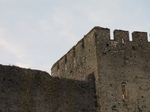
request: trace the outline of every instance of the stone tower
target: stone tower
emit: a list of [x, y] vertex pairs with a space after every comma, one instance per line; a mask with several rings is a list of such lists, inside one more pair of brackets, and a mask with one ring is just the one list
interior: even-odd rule
[[56, 76], [69, 79], [73, 79], [77, 80], [84, 81], [89, 74], [93, 74], [95, 77], [97, 108], [98, 112], [150, 112], [150, 96], [149, 98], [150, 92], [150, 44], [147, 40], [147, 32], [132, 32], [132, 40], [134, 41], [129, 41], [129, 31], [115, 30], [114, 33], [114, 40], [110, 40], [110, 30], [106, 28], [98, 27], [94, 27], [90, 32], [73, 47], [59, 60], [55, 63], [51, 69], [53, 76]]

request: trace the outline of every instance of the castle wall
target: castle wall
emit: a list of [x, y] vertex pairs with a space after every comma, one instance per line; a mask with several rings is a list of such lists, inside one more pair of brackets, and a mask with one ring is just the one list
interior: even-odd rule
[[81, 81], [65, 79], [56, 78], [52, 77], [47, 73], [42, 71], [27, 69], [23, 69], [18, 67], [12, 66], [4, 66], [0, 65], [0, 112], [96, 112], [95, 102], [96, 102], [95, 96], [95, 92], [94, 75], [92, 74], [87, 77], [86, 81]]
[[52, 70], [52, 75], [56, 77], [51, 77], [48, 73], [36, 70], [27, 69], [23, 69], [18, 67], [12, 66], [4, 66], [0, 65], [0, 112], [150, 112], [150, 85], [150, 44], [147, 40], [147, 32], [132, 32], [132, 40], [134, 41], [129, 41], [129, 31], [115, 30], [114, 33], [114, 40], [110, 40], [110, 30], [106, 28], [95, 27], [66, 54], [58, 61], [53, 65]]
[[[56, 68], [54, 65], [52, 69], [52, 73], [57, 76], [73, 79], [82, 80], [90, 73], [95, 72], [95, 77], [96, 91], [98, 102], [99, 111], [104, 112], [121, 111], [125, 112], [132, 111], [130, 112], [137, 111], [143, 111], [145, 112], [150, 110], [149, 106], [150, 102], [150, 98], [148, 96], [150, 93], [149, 82], [150, 78], [149, 73], [150, 75], [150, 44], [147, 40], [147, 33], [143, 32], [132, 32], [132, 40], [134, 41], [129, 41], [129, 31], [115, 30], [114, 33], [114, 40], [110, 40], [110, 30], [106, 28], [95, 27], [75, 46], [62, 58], [56, 63], [60, 65], [56, 72]], [[66, 59], [67, 56], [67, 63], [63, 63]]]
[[[98, 111], [103, 112], [116, 112], [114, 111], [132, 112], [136, 111], [142, 112], [146, 112], [150, 111], [150, 106], [149, 108], [150, 100], [147, 94], [150, 94], [150, 81], [149, 83], [150, 77], [150, 44], [147, 40], [147, 33], [143, 32], [132, 32], [132, 40], [134, 41], [129, 41], [129, 31], [115, 30], [114, 33], [114, 40], [110, 40], [110, 30], [106, 28], [95, 27], [75, 46], [64, 56], [52, 67], [53, 76], [57, 76], [67, 78], [80, 80], [84, 80], [87, 75], [93, 72], [95, 75], [96, 96], [98, 104]], [[55, 66], [59, 64], [59, 69]]]
[[102, 30], [97, 30], [96, 34], [97, 38], [97, 49], [98, 73], [98, 78], [96, 82], [97, 87], [98, 103], [99, 101], [100, 112], [149, 112], [150, 110], [150, 96], [149, 98], [150, 92], [150, 57], [150, 43], [148, 43], [147, 38], [147, 33], [143, 32], [133, 32], [132, 35], [133, 41], [129, 41], [129, 32], [127, 31], [115, 30], [114, 33], [114, 40], [110, 40], [110, 33], [109, 29], [100, 29]]
[[57, 76], [70, 79], [83, 80], [85, 80], [88, 75], [89, 74], [93, 72], [97, 71], [97, 65], [95, 64], [96, 62], [96, 56], [95, 35], [94, 30], [96, 29], [92, 29], [88, 34], [84, 36], [85, 37], [76, 44], [78, 45], [76, 45], [66, 54], [58, 61], [54, 64], [51, 70], [52, 72], [52, 76]]

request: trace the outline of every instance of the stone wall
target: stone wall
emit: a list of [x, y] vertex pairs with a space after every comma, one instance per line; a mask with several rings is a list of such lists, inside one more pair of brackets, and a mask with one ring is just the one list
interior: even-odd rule
[[150, 112], [150, 85], [150, 44], [147, 40], [147, 32], [132, 32], [132, 40], [134, 41], [129, 41], [129, 31], [115, 30], [114, 33], [114, 40], [110, 40], [110, 30], [106, 28], [95, 27], [66, 54], [52, 66], [52, 75], [56, 77], [51, 76], [47, 73], [42, 71], [27, 69], [23, 69], [18, 67], [12, 66], [4, 66], [0, 65], [0, 112]]
[[86, 81], [80, 81], [68, 79], [53, 77], [52, 77], [47, 73], [42, 71], [27, 69], [25, 69], [13, 66], [4, 66], [0, 65], [0, 112], [96, 112], [96, 101], [97, 103], [95, 96], [95, 87], [93, 74], [89, 75], [86, 79]]
[[70, 79], [83, 80], [85, 80], [87, 76], [95, 71], [97, 71], [97, 65], [94, 63], [97, 63], [96, 56], [95, 35], [93, 34], [95, 34], [93, 30], [95, 30], [96, 29], [92, 29], [87, 35], [86, 34], [82, 40], [81, 40], [67, 53], [59, 60], [54, 64], [51, 70], [52, 72], [52, 76], [57, 76]]
[[100, 109], [101, 112], [150, 112], [150, 96], [149, 98], [150, 92], [150, 43], [148, 43], [147, 38], [147, 33], [145, 32], [133, 32], [132, 35], [132, 40], [134, 41], [129, 41], [129, 32], [127, 31], [115, 30], [114, 33], [114, 40], [110, 40], [110, 33], [109, 29], [101, 29], [96, 31], [97, 39], [97, 49], [98, 63], [99, 77], [96, 83], [98, 84], [97, 91], [99, 104], [101, 108]]
[[[73, 54], [78, 54], [76, 58], [67, 56], [71, 54], [72, 49], [57, 62], [52, 68], [52, 75], [55, 76], [64, 77], [69, 79], [84, 80], [86, 76], [90, 73], [95, 73], [95, 83], [98, 105], [98, 111], [101, 112], [150, 112], [150, 99], [148, 96], [150, 93], [150, 64], [150, 44], [147, 40], [147, 32], [132, 32], [132, 40], [134, 41], [129, 41], [129, 31], [115, 30], [114, 33], [114, 40], [110, 40], [110, 30], [106, 28], [95, 27], [80, 41], [79, 41], [77, 45], [73, 47]], [[87, 42], [83, 44], [84, 40], [88, 40]], [[69, 62], [69, 66], [67, 65]]]

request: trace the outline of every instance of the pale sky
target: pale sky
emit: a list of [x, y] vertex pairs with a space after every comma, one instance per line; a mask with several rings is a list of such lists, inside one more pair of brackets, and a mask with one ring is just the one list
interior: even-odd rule
[[150, 0], [0, 0], [0, 64], [7, 65], [14, 65], [22, 67], [42, 70], [50, 73], [50, 69], [53, 64], [61, 57], [86, 34], [95, 26], [100, 26], [106, 28], [110, 28], [111, 32], [115, 29], [129, 30], [131, 34], [133, 30], [134, 31], [144, 31], [150, 33]]

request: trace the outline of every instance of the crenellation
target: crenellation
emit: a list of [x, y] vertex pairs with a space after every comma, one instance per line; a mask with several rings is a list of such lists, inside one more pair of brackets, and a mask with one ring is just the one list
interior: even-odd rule
[[[93, 37], [95, 45], [96, 47], [99, 43], [102, 45], [106, 47], [110, 46], [109, 47], [109, 49], [112, 48], [112, 49], [116, 48], [120, 49], [125, 48], [125, 45], [127, 48], [131, 48], [128, 46], [130, 45], [134, 47], [130, 47], [133, 49], [138, 45], [146, 46], [148, 42], [148, 39], [147, 32], [140, 32], [134, 31], [132, 34], [132, 41], [130, 41], [129, 37], [129, 33], [128, 31], [120, 30], [114, 30], [113, 32], [114, 40], [110, 39], [110, 29], [106, 28], [98, 27], [97, 26], [95, 27], [88, 33], [74, 46], [66, 53], [66, 55], [59, 60], [54, 64], [52, 68], [56, 66], [60, 65], [58, 64], [61, 59], [64, 58], [65, 61], [64, 61], [66, 65], [68, 59], [72, 60], [76, 60], [74, 59], [76, 55], [78, 55], [77, 58], [78, 56], [77, 60], [78, 60], [82, 52], [85, 52], [81, 49], [87, 47], [86, 44], [88, 45], [89, 44], [85, 43], [86, 38], [91, 34], [92, 34], [91, 37]], [[69, 53], [69, 58], [67, 58], [67, 57]], [[59, 68], [58, 66], [57, 68]], [[94, 33], [91, 33], [92, 32]]]
[[[86, 80], [86, 77], [93, 72], [95, 79], [96, 102], [95, 102], [98, 112], [108, 112], [117, 111], [121, 112], [125, 111], [129, 111], [133, 112], [138, 110], [139, 106], [141, 111], [145, 112], [150, 111], [150, 106], [149, 108], [150, 100], [148, 94], [150, 94], [150, 90], [148, 87], [149, 83], [146, 79], [150, 80], [149, 73], [150, 75], [150, 44], [147, 39], [147, 32], [133, 32], [132, 37], [128, 37], [132, 34], [127, 31], [121, 30], [114, 30], [113, 33], [114, 38], [113, 41], [110, 37], [110, 29], [106, 28], [98, 27], [94, 27], [89, 33], [85, 35], [83, 39], [81, 39], [72, 49], [70, 53], [73, 55], [67, 54], [67, 64], [64, 69], [64, 65], [60, 63], [60, 66], [62, 66], [61, 70], [55, 72], [54, 68], [52, 68], [52, 73], [53, 71], [54, 76], [59, 76], [65, 78], [79, 80]], [[142, 103], [143, 104], [148, 107], [142, 109]], [[138, 105], [138, 100], [140, 102]], [[129, 40], [132, 38], [132, 41]]]
[[147, 32], [138, 32], [136, 31], [132, 33], [133, 42], [135, 42], [139, 45], [144, 45], [145, 43], [145, 46], [148, 42]]
[[[95, 38], [94, 33], [95, 35], [95, 29], [91, 29], [93, 30], [91, 31], [86, 35], [85, 35], [83, 39], [82, 39], [70, 50], [69, 51], [66, 55], [67, 57], [67, 61], [65, 65], [62, 64], [64, 63], [59, 63], [60, 66], [62, 66], [59, 71], [56, 71], [57, 73], [54, 74], [54, 70], [52, 70], [53, 74], [56, 76], [61, 75], [57, 72], [63, 71], [61, 72], [63, 72], [63, 76], [61, 73], [62, 76], [60, 77], [69, 77], [74, 79], [73, 77], [77, 78], [78, 80], [81, 76], [82, 78], [79, 80], [85, 80], [85, 78], [90, 72], [90, 70], [85, 70], [88, 68], [90, 69], [90, 66], [94, 66], [91, 63], [92, 59], [93, 59], [92, 57], [87, 55], [88, 54], [91, 52], [90, 56], [91, 55], [96, 56], [96, 54], [93, 55], [92, 51], [93, 52], [94, 52], [92, 48], [92, 47], [96, 47], [95, 44], [96, 46], [95, 42]], [[80, 77], [75, 77], [76, 75], [77, 73], [79, 76]], [[85, 69], [83, 71], [80, 69], [79, 68]], [[87, 60], [87, 57], [91, 58]], [[87, 66], [84, 65], [86, 62]], [[62, 68], [66, 69], [65, 70], [61, 69]], [[64, 65], [65, 67], [65, 68], [63, 67]], [[60, 59], [59, 61], [61, 61]], [[84, 74], [86, 75], [83, 75]]]
[[123, 44], [127, 44], [129, 41], [129, 32], [128, 31], [118, 30], [114, 30], [114, 40], [118, 42]]
[[[25, 69], [21, 70], [20, 68], [14, 67], [4, 67], [0, 66], [1, 71], [0, 74], [2, 77], [0, 80], [2, 83], [0, 85], [1, 91], [0, 98], [0, 111], [7, 111], [6, 107], [10, 108], [10, 112], [15, 110], [11, 109], [15, 107], [16, 111], [45, 112], [89, 112], [150, 112], [150, 85], [150, 43], [148, 43], [147, 34], [146, 32], [138, 32], [136, 31], [132, 33], [132, 39], [134, 40], [130, 41], [131, 35], [129, 38], [130, 33], [128, 31], [120, 30], [114, 30], [113, 33], [114, 38], [113, 41], [110, 37], [110, 29], [106, 28], [99, 27], [95, 27], [87, 34], [74, 46], [52, 66], [51, 73], [53, 77], [40, 71], [29, 70]], [[20, 108], [22, 110], [16, 110]], [[12, 92], [14, 94], [9, 94]], [[16, 75], [15, 77], [12, 75]]]
[[102, 44], [110, 43], [110, 29], [106, 28], [104, 29], [105, 28], [96, 30], [95, 35], [97, 39], [97, 44], [101, 43]]
[[135, 51], [135, 50], [140, 53], [141, 52], [145, 52], [146, 51], [147, 53], [147, 49], [150, 49], [148, 48], [149, 46], [148, 47], [149, 44], [147, 36], [147, 32], [140, 32], [134, 31], [132, 34], [133, 41], [132, 41], [131, 45], [133, 50]]

